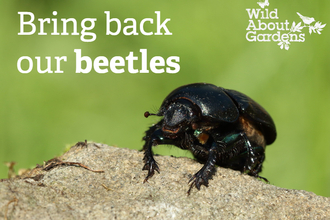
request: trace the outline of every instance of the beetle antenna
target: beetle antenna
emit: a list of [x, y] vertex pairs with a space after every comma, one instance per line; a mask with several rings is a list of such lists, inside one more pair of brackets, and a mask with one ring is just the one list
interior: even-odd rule
[[147, 119], [150, 115], [156, 115], [158, 114], [151, 113], [147, 111], [144, 113], [144, 115]]

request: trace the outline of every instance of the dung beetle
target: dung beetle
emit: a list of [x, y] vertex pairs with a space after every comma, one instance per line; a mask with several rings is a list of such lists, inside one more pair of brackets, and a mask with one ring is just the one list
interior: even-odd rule
[[190, 186], [188, 192], [188, 196], [194, 185], [199, 191], [202, 184], [208, 187], [208, 181], [215, 172], [215, 165], [240, 171], [249, 175], [263, 179], [268, 182], [268, 180], [258, 175], [262, 168], [262, 164], [265, 158], [265, 146], [273, 143], [276, 138], [276, 130], [275, 125], [270, 115], [256, 102], [247, 96], [237, 91], [227, 89], [206, 83], [195, 83], [182, 86], [171, 92], [164, 100], [160, 107], [158, 113], [153, 113], [145, 112], [143, 116], [148, 117], [152, 115], [163, 117], [158, 123], [150, 127], [143, 138], [145, 142], [143, 147], [145, 164], [143, 169], [148, 171], [145, 182], [154, 175], [155, 171], [159, 172], [159, 168], [153, 156], [152, 147], [163, 144], [174, 145], [182, 149], [190, 150], [196, 159], [205, 165], [189, 180]]

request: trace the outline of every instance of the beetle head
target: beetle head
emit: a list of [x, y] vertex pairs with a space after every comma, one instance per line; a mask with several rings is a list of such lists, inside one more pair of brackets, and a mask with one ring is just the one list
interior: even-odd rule
[[190, 128], [197, 129], [193, 127], [197, 125], [194, 122], [200, 114], [197, 106], [193, 104], [190, 100], [184, 99], [179, 99], [164, 107], [162, 107], [157, 114], [148, 112], [148, 111], [144, 113], [145, 118], [151, 115], [159, 116], [163, 116], [162, 130], [165, 136], [172, 139], [177, 137], [180, 133], [185, 131]]
[[195, 120], [197, 116], [197, 112], [194, 105], [189, 101], [184, 99], [180, 99], [170, 104], [163, 112], [164, 120], [162, 128], [163, 132], [169, 137], [176, 138], [178, 134], [184, 131], [188, 128], [192, 126], [189, 125]]

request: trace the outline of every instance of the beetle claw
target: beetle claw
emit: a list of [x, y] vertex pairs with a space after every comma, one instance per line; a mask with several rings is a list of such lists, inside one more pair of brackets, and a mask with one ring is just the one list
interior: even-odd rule
[[206, 185], [204, 186], [208, 187], [208, 181], [210, 177], [209, 176], [203, 167], [202, 169], [195, 174], [194, 175], [188, 182], [189, 185], [190, 183], [189, 191], [188, 189], [187, 194], [190, 195], [190, 193], [191, 189], [195, 186], [199, 191], [201, 187], [201, 185]]
[[148, 172], [148, 173], [144, 181], [144, 183], [148, 181], [148, 179], [152, 177], [154, 174], [156, 170], [159, 174], [160, 173], [159, 168], [156, 161], [153, 159], [149, 159], [145, 164], [142, 170], [147, 170]]

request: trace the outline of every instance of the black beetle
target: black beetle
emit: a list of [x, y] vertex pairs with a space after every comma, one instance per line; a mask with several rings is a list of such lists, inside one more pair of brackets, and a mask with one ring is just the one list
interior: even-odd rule
[[241, 171], [255, 177], [261, 178], [268, 182], [266, 178], [261, 177], [257, 174], [262, 171], [262, 164], [265, 158], [265, 146], [273, 143], [276, 138], [276, 130], [275, 125], [270, 115], [257, 103], [247, 96], [237, 91], [222, 88], [211, 84], [203, 83], [196, 83], [178, 87], [168, 95], [163, 102], [157, 114], [145, 112], [144, 116], [147, 117], [151, 115], [164, 116], [159, 122], [148, 129], [144, 138], [145, 143], [143, 147], [145, 164], [143, 169], [148, 171], [145, 181], [154, 175], [154, 171], [159, 172], [159, 168], [153, 156], [152, 147], [161, 144], [169, 144], [174, 145], [182, 149], [190, 150], [196, 159], [205, 164], [189, 181], [191, 184], [187, 194], [189, 194], [194, 185], [199, 190], [201, 185], [208, 186], [208, 181], [215, 172], [215, 165]]

